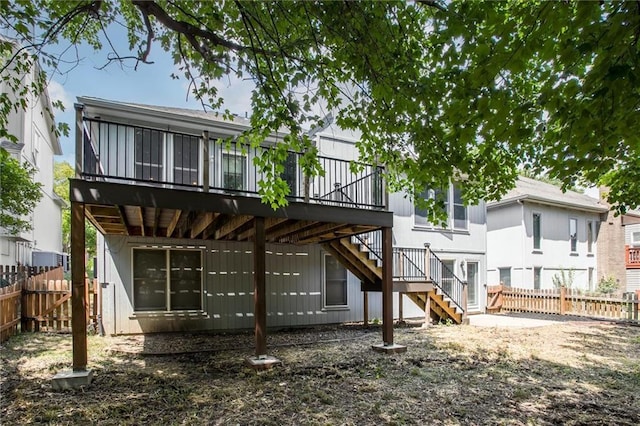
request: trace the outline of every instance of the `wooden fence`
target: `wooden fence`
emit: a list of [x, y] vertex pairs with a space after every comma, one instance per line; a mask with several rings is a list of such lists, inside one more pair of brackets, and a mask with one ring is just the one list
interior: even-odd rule
[[565, 288], [545, 290], [538, 290], [515, 288], [500, 285], [487, 287], [487, 313], [502, 312], [535, 313], [584, 316], [622, 320], [629, 320], [640, 321], [639, 312], [640, 298], [638, 293], [630, 294], [625, 298], [614, 298], [583, 295], [579, 291]]
[[[10, 337], [20, 332], [49, 331], [71, 331], [71, 282], [62, 279], [62, 268], [58, 271], [47, 271], [43, 274], [30, 277], [12, 285], [0, 288], [0, 342], [4, 342]], [[87, 323], [97, 328], [100, 309], [100, 287], [95, 279], [91, 280], [87, 279], [86, 307]]]

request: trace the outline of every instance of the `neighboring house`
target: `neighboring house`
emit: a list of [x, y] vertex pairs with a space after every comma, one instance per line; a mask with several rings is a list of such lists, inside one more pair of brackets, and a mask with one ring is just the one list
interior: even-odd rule
[[[9, 234], [5, 229], [0, 229], [0, 265], [56, 266], [63, 263], [62, 244], [62, 209], [66, 203], [54, 193], [53, 182], [54, 156], [63, 154], [58, 137], [53, 130], [55, 125], [48, 111], [52, 111], [51, 103], [46, 89], [38, 96], [30, 95], [26, 109], [11, 111], [7, 131], [18, 138], [18, 143], [7, 141], [0, 141], [0, 147], [8, 151], [12, 156], [23, 164], [29, 164], [35, 167], [34, 181], [42, 183], [42, 198], [30, 216], [33, 230], [15, 235]], [[22, 76], [24, 85], [30, 84], [38, 70], [34, 69], [31, 74]], [[10, 93], [4, 82], [0, 81], [0, 93]]]
[[[614, 211], [610, 211], [601, 227], [599, 236], [598, 279], [614, 278], [618, 284], [620, 292], [630, 292], [640, 290], [640, 210], [629, 210], [625, 214], [616, 215]], [[606, 198], [607, 188], [599, 188], [600, 202], [607, 206]]]
[[520, 176], [515, 188], [508, 192], [500, 201], [487, 203], [487, 242], [488, 280], [491, 285], [501, 283], [515, 287], [535, 289], [553, 288], [553, 278], [573, 274], [573, 287], [588, 290], [595, 290], [599, 274], [597, 270], [598, 238], [601, 220], [606, 217], [608, 208], [589, 196], [572, 191], [563, 192], [557, 186]]
[[[85, 131], [76, 138], [80, 179], [71, 179], [71, 211], [83, 212], [98, 230], [98, 279], [102, 284], [104, 330], [111, 334], [183, 330], [221, 330], [256, 328], [257, 354], [265, 327], [288, 327], [383, 318], [383, 343], [393, 343], [392, 318], [399, 315], [398, 295], [403, 292], [403, 316], [424, 316], [426, 311], [433, 318], [463, 319], [464, 286], [459, 276], [469, 277], [467, 313], [485, 309], [481, 286], [486, 283], [485, 241], [486, 229], [484, 204], [467, 208], [459, 201], [459, 193], [452, 185], [449, 189], [449, 227], [433, 228], [402, 194], [385, 194], [382, 168], [365, 164], [361, 172], [353, 174], [349, 165], [356, 155], [355, 139], [333, 134], [330, 128], [313, 136], [326, 174], [306, 182], [298, 166], [300, 154], [290, 152], [282, 176], [290, 187], [289, 206], [275, 210], [261, 202], [257, 194], [260, 177], [252, 159], [281, 140], [284, 134], [273, 134], [257, 149], [235, 143], [219, 144], [216, 139], [232, 137], [249, 128], [248, 119], [223, 120], [215, 114], [182, 109], [133, 104], [81, 97], [76, 107], [78, 121]], [[72, 249], [84, 243], [72, 231]]]

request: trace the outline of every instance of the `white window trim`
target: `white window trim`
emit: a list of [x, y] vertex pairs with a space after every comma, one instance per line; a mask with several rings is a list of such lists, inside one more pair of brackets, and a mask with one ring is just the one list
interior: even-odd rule
[[[454, 198], [454, 185], [450, 183], [448, 188], [447, 219], [446, 227], [436, 226], [429, 222], [426, 224], [417, 223], [415, 218], [420, 217], [416, 213], [416, 203], [414, 199], [412, 213], [413, 225], [415, 229], [422, 230], [440, 230], [458, 233], [469, 233], [469, 227], [470, 223], [469, 216], [469, 206], [464, 206], [465, 210], [465, 228], [455, 227], [455, 220], [454, 213], [455, 215]], [[432, 188], [428, 191], [434, 191]]]
[[[130, 255], [131, 263], [131, 298], [132, 316], [139, 317], [147, 317], [157, 316], [160, 314], [169, 314], [182, 315], [198, 313], [199, 314], [204, 313], [204, 265], [203, 250], [198, 248], [155, 247], [141, 246], [131, 247]], [[161, 250], [165, 252], [165, 266], [166, 270], [165, 291], [167, 309], [163, 310], [144, 310], [137, 311], [135, 307], [134, 270], [135, 266], [133, 260], [134, 250]], [[169, 251], [196, 251], [200, 252], [201, 277], [200, 282], [200, 309], [180, 310], [173, 310], [169, 309], [171, 304], [170, 301], [171, 296], [170, 291], [170, 279], [171, 273]]]
[[[570, 217], [569, 219], [568, 228], [568, 232], [570, 247], [570, 254], [576, 255], [578, 252], [579, 234], [578, 230], [579, 226], [579, 223], [578, 218], [574, 217]], [[576, 238], [576, 247], [574, 251], [571, 246], [572, 245], [571, 238], [571, 221], [575, 219], [576, 228], [575, 226]]]
[[[326, 296], [327, 292], [326, 287], [327, 280], [326, 273], [326, 258], [332, 255], [328, 253], [323, 253], [322, 256], [322, 308], [323, 311], [344, 311], [350, 309], [349, 304], [349, 296], [348, 285], [349, 271], [345, 267], [347, 277], [346, 279], [345, 286], [347, 287], [346, 298], [346, 305], [327, 305], [326, 300]], [[341, 263], [340, 265], [344, 267]]]
[[217, 178], [219, 183], [218, 187], [222, 189], [229, 189], [224, 187], [224, 172], [223, 168], [224, 160], [224, 156], [227, 155], [244, 158], [244, 171], [242, 189], [239, 190], [231, 189], [228, 190], [235, 191], [247, 191], [248, 189], [249, 160], [249, 155], [242, 152], [242, 150], [236, 147], [232, 147], [228, 149], [221, 145], [219, 155], [219, 164], [217, 164], [219, 170]]
[[[532, 222], [532, 229], [531, 227], [532, 233], [532, 240], [533, 252], [536, 253], [542, 253], [543, 251], [543, 239], [542, 234], [543, 236], [542, 223], [542, 218], [543, 216], [541, 212], [537, 211], [532, 211], [532, 216], [531, 214]], [[538, 248], [535, 247], [534, 218], [535, 214], [539, 216], [539, 221], [540, 243], [540, 247]]]

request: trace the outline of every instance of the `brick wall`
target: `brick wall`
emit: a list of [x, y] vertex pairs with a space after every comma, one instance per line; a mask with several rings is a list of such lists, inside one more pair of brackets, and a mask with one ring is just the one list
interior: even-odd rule
[[[619, 281], [619, 287], [623, 292], [626, 287], [626, 275], [625, 254], [624, 250], [625, 244], [625, 239], [624, 228], [622, 225], [622, 216], [616, 216], [610, 210], [606, 220], [601, 223], [597, 241], [597, 282], [603, 277], [613, 276]], [[607, 188], [599, 188], [600, 198], [602, 204], [609, 206], [604, 196], [607, 192]]]

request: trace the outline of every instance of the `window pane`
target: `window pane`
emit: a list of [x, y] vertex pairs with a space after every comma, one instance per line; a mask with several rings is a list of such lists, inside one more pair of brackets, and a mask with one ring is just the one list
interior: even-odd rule
[[587, 225], [587, 249], [588, 253], [591, 253], [593, 248], [594, 232], [594, 222], [588, 220]]
[[240, 190], [244, 190], [244, 185], [246, 170], [246, 157], [238, 154], [224, 153], [222, 157], [223, 183], [223, 187], [227, 189]]
[[297, 197], [297, 180], [298, 176], [297, 165], [297, 156], [294, 152], [290, 152], [287, 157], [284, 164], [284, 170], [282, 174], [282, 178], [287, 184], [289, 188], [289, 196]]
[[198, 185], [199, 153], [199, 140], [197, 137], [184, 135], [174, 135], [173, 143], [174, 167], [174, 182], [179, 184]]
[[511, 268], [499, 268], [500, 284], [510, 287], [511, 285]]
[[535, 267], [534, 270], [534, 289], [540, 289], [541, 287], [541, 268], [539, 267]]
[[477, 298], [478, 276], [478, 263], [474, 262], [467, 262], [467, 271], [468, 293], [468, 305], [476, 305], [478, 302]]
[[577, 219], [571, 217], [569, 226], [570, 240], [570, 244], [571, 252], [576, 252], [577, 250]]
[[137, 128], [135, 131], [135, 178], [145, 180], [154, 180], [158, 181], [162, 179], [163, 175], [163, 134], [159, 131], [154, 130]]
[[533, 248], [536, 249], [540, 249], [541, 245], [541, 215], [537, 213], [533, 213]]
[[202, 299], [201, 294], [202, 280], [201, 251], [180, 250], [170, 250], [170, 263], [171, 273], [170, 278], [171, 310], [200, 310], [202, 306]]
[[347, 305], [347, 271], [336, 259], [329, 255], [325, 256], [325, 306], [343, 306]]
[[166, 262], [166, 252], [163, 250], [153, 250], [141, 249], [133, 251], [133, 271], [134, 311], [143, 311], [166, 310], [166, 283], [167, 279]]

